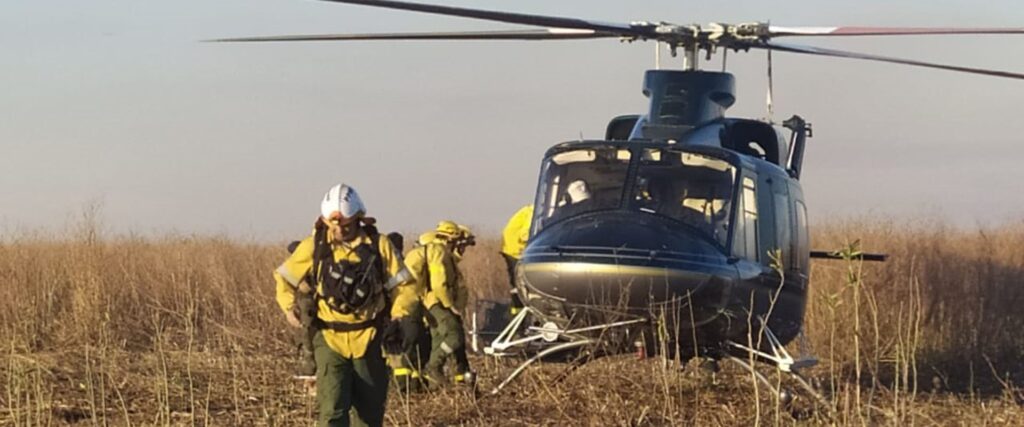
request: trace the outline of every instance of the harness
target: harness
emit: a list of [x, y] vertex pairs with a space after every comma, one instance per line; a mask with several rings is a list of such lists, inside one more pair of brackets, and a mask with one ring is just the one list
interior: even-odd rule
[[[311, 275], [320, 286], [315, 295], [317, 300], [324, 301], [329, 308], [341, 314], [351, 314], [364, 309], [382, 296], [387, 299], [384, 285], [385, 279], [383, 259], [380, 255], [379, 242], [380, 237], [375, 228], [363, 227], [370, 239], [370, 244], [362, 243], [352, 249], [361, 261], [354, 263], [347, 260], [334, 261], [334, 252], [327, 240], [327, 227], [317, 227], [313, 237], [315, 242]], [[360, 330], [375, 326], [381, 326], [387, 318], [376, 313], [374, 318], [359, 323], [331, 322], [316, 318], [314, 322], [318, 328], [344, 332]]]
[[424, 289], [428, 292], [433, 290], [431, 280], [429, 268], [428, 250], [429, 246], [434, 243], [428, 243], [423, 245], [422, 270], [421, 277], [423, 277], [425, 287]]

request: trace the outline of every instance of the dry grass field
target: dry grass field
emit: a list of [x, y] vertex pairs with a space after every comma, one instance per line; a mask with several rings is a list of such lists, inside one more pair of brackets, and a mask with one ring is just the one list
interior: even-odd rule
[[[863, 250], [891, 254], [886, 264], [815, 261], [806, 328], [810, 347], [822, 363], [808, 372], [829, 397], [832, 405], [794, 415], [748, 373], [728, 365], [714, 377], [654, 359], [638, 360], [631, 355], [601, 358], [572, 371], [555, 362], [533, 367], [498, 397], [457, 388], [406, 399], [394, 393], [389, 404], [388, 423], [398, 425], [870, 425], [1024, 425], [1024, 365], [1024, 223], [967, 232], [935, 222], [849, 221], [817, 227], [813, 240], [815, 248], [840, 248], [859, 238]], [[271, 271], [286, 255], [284, 244], [254, 244], [207, 237], [172, 236], [163, 238], [105, 237], [89, 219], [60, 233], [21, 233], [0, 238], [0, 425], [312, 425], [314, 403], [289, 378], [294, 357], [285, 323], [273, 301]], [[473, 249], [463, 264], [477, 298], [498, 299], [504, 295], [505, 279], [496, 241], [489, 240]], [[482, 391], [487, 391], [513, 369], [515, 362], [475, 357]]]

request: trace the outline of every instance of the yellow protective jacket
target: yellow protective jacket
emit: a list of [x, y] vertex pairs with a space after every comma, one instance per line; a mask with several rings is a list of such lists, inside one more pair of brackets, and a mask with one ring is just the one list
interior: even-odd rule
[[[419, 297], [411, 281], [411, 275], [404, 267], [401, 255], [396, 251], [387, 237], [383, 235], [378, 235], [378, 246], [387, 282], [382, 285], [388, 293], [392, 302], [391, 313], [384, 313], [387, 303], [384, 292], [379, 293], [380, 297], [375, 301], [368, 302], [366, 308], [350, 314], [345, 314], [335, 311], [323, 299], [318, 299], [317, 317], [325, 322], [360, 323], [390, 314], [391, 318], [398, 318], [411, 315], [419, 303]], [[288, 312], [292, 310], [295, 302], [295, 291], [313, 267], [314, 237], [311, 235], [300, 242], [294, 252], [273, 273], [276, 284], [276, 300], [283, 311]], [[374, 326], [365, 329], [343, 332], [326, 329], [322, 331], [326, 344], [333, 350], [345, 358], [359, 358], [363, 357], [370, 343], [378, 332]], [[364, 233], [351, 242], [331, 244], [335, 261], [347, 260], [353, 263], [361, 261], [354, 250], [361, 244], [371, 244], [370, 237]], [[322, 285], [318, 283], [315, 288], [319, 294], [323, 295]]]
[[502, 238], [502, 248], [501, 252], [514, 258], [519, 259], [527, 243], [529, 233], [535, 207], [531, 204], [523, 207], [519, 210], [510, 218], [503, 231]]
[[458, 273], [453, 254], [440, 240], [434, 240], [413, 249], [406, 254], [405, 263], [406, 268], [414, 278], [416, 288], [420, 293], [423, 305], [428, 310], [436, 304], [440, 304], [445, 308], [454, 308], [460, 311], [465, 308], [465, 298], [460, 298], [458, 287]]

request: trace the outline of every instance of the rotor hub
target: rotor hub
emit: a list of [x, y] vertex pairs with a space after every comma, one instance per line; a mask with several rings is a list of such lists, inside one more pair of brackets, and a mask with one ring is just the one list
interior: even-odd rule
[[638, 35], [621, 37], [624, 41], [653, 40], [667, 44], [673, 56], [677, 56], [677, 51], [681, 49], [689, 55], [695, 57], [699, 51], [706, 51], [709, 55], [716, 52], [718, 48], [737, 50], [746, 50], [755, 45], [768, 41], [771, 37], [770, 28], [767, 23], [757, 22], [736, 24], [720, 23], [713, 22], [705, 26], [696, 24], [682, 25], [665, 22], [654, 23], [645, 21], [630, 22], [630, 26]]

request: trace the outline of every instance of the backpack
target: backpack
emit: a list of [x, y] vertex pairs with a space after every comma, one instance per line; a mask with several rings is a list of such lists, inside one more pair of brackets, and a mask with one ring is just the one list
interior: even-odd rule
[[314, 234], [314, 243], [313, 264], [311, 274], [320, 288], [316, 298], [324, 300], [331, 309], [343, 314], [351, 314], [368, 306], [384, 293], [385, 271], [379, 247], [380, 236], [373, 227], [364, 227], [370, 239], [370, 244], [363, 243], [353, 249], [360, 261], [355, 264], [347, 260], [335, 261], [333, 251], [326, 235], [327, 228], [318, 226]]

